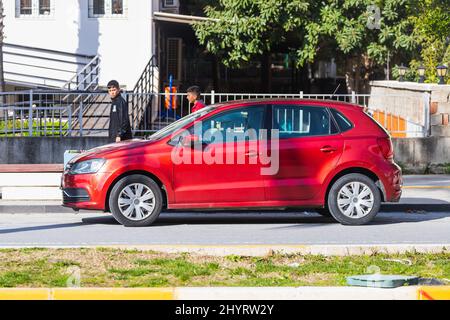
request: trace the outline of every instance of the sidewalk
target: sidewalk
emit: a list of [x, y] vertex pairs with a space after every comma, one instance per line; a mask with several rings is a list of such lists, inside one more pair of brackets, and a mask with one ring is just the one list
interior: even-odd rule
[[[35, 176], [31, 173], [24, 172], [18, 173], [0, 173], [0, 193], [10, 192], [9, 199], [0, 199], [0, 213], [26, 214], [41, 213], [73, 213], [73, 209], [61, 207], [61, 190], [59, 190], [60, 172], [55, 172], [58, 168], [48, 168], [48, 172], [40, 173]], [[399, 203], [384, 203], [381, 207], [382, 212], [450, 212], [450, 175], [406, 175], [404, 178], [404, 184], [402, 197]], [[31, 194], [27, 199], [15, 200], [20, 192]], [[40, 200], [44, 194], [50, 194], [49, 200]], [[91, 212], [82, 210], [79, 212]], [[300, 213], [306, 210], [299, 210]]]

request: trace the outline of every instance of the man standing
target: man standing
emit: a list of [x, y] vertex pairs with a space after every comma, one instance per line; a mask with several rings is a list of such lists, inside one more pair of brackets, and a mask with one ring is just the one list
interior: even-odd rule
[[108, 84], [108, 92], [111, 98], [110, 122], [109, 127], [109, 138], [116, 142], [132, 139], [132, 134], [128, 111], [128, 105], [121, 95], [119, 83], [115, 80], [111, 80]]
[[200, 99], [201, 97], [201, 92], [199, 87], [197, 86], [193, 86], [187, 89], [187, 98], [189, 102], [194, 104], [193, 108], [192, 108], [191, 112], [194, 112], [199, 110], [205, 107], [205, 106], [204, 102]]

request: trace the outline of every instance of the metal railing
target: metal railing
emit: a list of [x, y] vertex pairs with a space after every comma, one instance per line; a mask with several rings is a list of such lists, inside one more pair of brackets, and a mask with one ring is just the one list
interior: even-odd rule
[[146, 123], [152, 121], [152, 116], [154, 112], [153, 102], [154, 94], [158, 92], [157, 84], [159, 83], [158, 75], [159, 75], [156, 57], [152, 56], [136, 84], [131, 94], [127, 96], [130, 104], [131, 118], [131, 122], [133, 127], [138, 129], [145, 130]]
[[68, 81], [62, 86], [63, 90], [73, 91], [84, 90], [89, 90], [94, 91], [98, 89], [99, 76], [100, 64], [100, 58], [98, 54], [97, 56], [93, 57], [91, 61], [87, 64], [79, 71]]
[[[4, 105], [0, 105], [0, 136], [108, 136], [110, 106], [110, 98], [106, 92], [60, 91], [53, 92], [32, 90], [19, 92], [0, 93], [3, 97]], [[322, 94], [253, 94], [231, 93], [217, 93], [213, 92], [202, 94], [205, 104], [215, 104], [233, 100], [278, 98], [293, 99], [309, 99], [330, 100], [355, 103], [365, 107], [374, 118], [395, 137], [421, 137], [428, 136], [430, 131], [430, 118], [429, 95], [423, 94], [422, 110], [416, 110], [411, 114], [411, 105], [406, 104], [402, 105], [394, 112], [384, 107], [382, 101], [389, 99], [395, 99], [399, 96], [386, 96], [380, 97], [363, 94], [336, 95]], [[135, 135], [145, 135], [158, 130], [190, 113], [192, 107], [187, 100], [185, 93], [172, 94], [172, 105], [167, 104], [168, 95], [164, 93], [152, 93], [126, 92], [122, 95], [128, 102], [132, 129]], [[136, 101], [143, 101], [149, 103], [145, 109], [136, 109]], [[137, 117], [142, 120], [136, 122]]]

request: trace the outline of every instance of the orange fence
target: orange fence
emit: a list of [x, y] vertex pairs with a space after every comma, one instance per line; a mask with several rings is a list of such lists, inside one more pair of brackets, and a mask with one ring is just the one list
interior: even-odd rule
[[406, 121], [403, 117], [393, 115], [389, 113], [385, 113], [384, 111], [375, 110], [373, 114], [373, 118], [381, 124], [384, 128], [388, 130], [392, 137], [401, 138], [406, 138]]

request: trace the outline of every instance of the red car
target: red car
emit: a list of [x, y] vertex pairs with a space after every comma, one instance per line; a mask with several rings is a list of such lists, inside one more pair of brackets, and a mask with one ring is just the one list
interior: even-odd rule
[[153, 223], [164, 209], [185, 209], [293, 208], [311, 208], [346, 225], [360, 225], [370, 222], [379, 211], [381, 202], [398, 202], [401, 195], [402, 179], [400, 167], [393, 162], [393, 146], [389, 135], [361, 106], [333, 101], [266, 99], [260, 100], [235, 101], [207, 107], [182, 118], [143, 140], [134, 140], [103, 146], [88, 151], [69, 161], [62, 178], [63, 205], [76, 209], [90, 209], [111, 212], [117, 221], [126, 226], [147, 226]]

